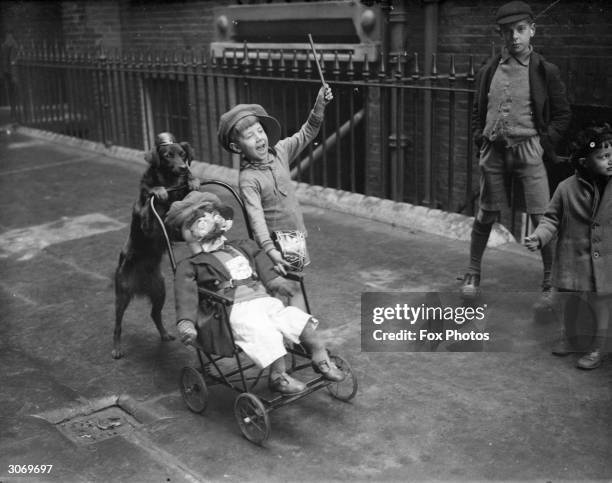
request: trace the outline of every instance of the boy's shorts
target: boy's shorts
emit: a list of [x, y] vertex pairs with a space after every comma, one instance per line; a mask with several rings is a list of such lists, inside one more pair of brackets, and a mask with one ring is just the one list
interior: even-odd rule
[[311, 320], [316, 323], [316, 319], [298, 308], [291, 306], [286, 306], [278, 299], [271, 297], [263, 297], [237, 303], [232, 306], [230, 314], [230, 323], [236, 344], [242, 349], [253, 362], [261, 368], [266, 367], [287, 353], [284, 344], [284, 338], [297, 344], [306, 324]]
[[501, 211], [503, 207], [509, 204], [508, 178], [511, 174], [522, 183], [526, 212], [530, 214], [544, 214], [550, 201], [550, 195], [547, 174], [542, 158], [543, 152], [539, 136], [534, 136], [521, 143], [508, 148], [498, 147], [486, 140], [481, 147], [479, 164], [481, 172], [480, 183], [480, 209], [487, 211]]

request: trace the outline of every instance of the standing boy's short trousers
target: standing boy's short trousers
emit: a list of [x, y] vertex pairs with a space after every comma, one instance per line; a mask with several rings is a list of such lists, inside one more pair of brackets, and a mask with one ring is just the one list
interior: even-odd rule
[[283, 342], [285, 338], [294, 343], [299, 343], [299, 338], [309, 320], [316, 323], [316, 319], [298, 308], [284, 305], [281, 301], [272, 297], [263, 297], [237, 303], [232, 306], [230, 314], [230, 323], [236, 344], [240, 347], [255, 364], [262, 368], [266, 367], [287, 353]]
[[521, 182], [525, 199], [526, 212], [530, 214], [544, 214], [550, 201], [550, 196], [547, 173], [542, 159], [543, 151], [539, 136], [534, 136], [521, 143], [508, 148], [498, 147], [486, 139], [481, 147], [479, 164], [481, 172], [480, 183], [480, 209], [487, 211], [501, 211], [502, 207], [508, 206], [508, 198], [506, 180], [511, 173]]

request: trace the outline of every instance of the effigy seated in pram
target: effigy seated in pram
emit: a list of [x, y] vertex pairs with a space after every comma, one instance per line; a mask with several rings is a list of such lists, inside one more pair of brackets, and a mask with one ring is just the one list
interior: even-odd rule
[[[348, 362], [340, 356], [327, 351], [326, 358], [338, 377], [330, 377], [330, 373], [322, 373], [311, 360], [312, 355], [306, 345], [296, 340], [285, 342], [285, 364], [287, 374], [299, 373], [304, 387], [297, 393], [280, 393], [272, 391], [262, 381], [262, 377], [267, 370], [247, 356], [236, 341], [229, 315], [235, 300], [226, 294], [226, 289], [235, 289], [232, 278], [219, 284], [218, 279], [211, 285], [197, 287], [198, 317], [193, 317], [195, 334], [191, 344], [195, 349], [199, 365], [184, 367], [180, 376], [180, 390], [187, 406], [192, 412], [203, 413], [208, 405], [209, 395], [208, 386], [220, 384], [238, 392], [234, 405], [234, 415], [243, 435], [253, 443], [262, 444], [270, 435], [270, 412], [324, 388], [336, 399], [350, 401], [356, 394], [358, 386], [356, 378]], [[242, 214], [244, 226], [239, 225], [235, 235], [252, 238], [252, 232], [248, 222], [244, 205], [231, 186], [219, 181], [204, 181], [199, 191], [211, 192], [218, 191], [220, 197], [230, 198]], [[161, 218], [157, 217], [164, 234], [173, 271], [179, 277], [175, 255], [176, 244]], [[311, 313], [302, 273], [289, 271], [284, 276], [298, 284], [309, 315]], [[177, 295], [177, 319], [179, 304]], [[150, 201], [154, 211], [154, 201]]]

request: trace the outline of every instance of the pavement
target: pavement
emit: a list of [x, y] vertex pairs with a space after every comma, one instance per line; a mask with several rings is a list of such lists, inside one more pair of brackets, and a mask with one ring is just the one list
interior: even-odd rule
[[[534, 318], [530, 305], [537, 297], [541, 263], [521, 247], [490, 248], [486, 253], [483, 289], [495, 311], [488, 325], [498, 342], [464, 351], [424, 344], [401, 351], [362, 351], [362, 337], [371, 327], [361, 323], [362, 294], [369, 292], [390, 294], [455, 294], [469, 252], [466, 242], [314, 206], [304, 206], [312, 264], [305, 273], [308, 294], [322, 334], [333, 351], [350, 361], [360, 388], [350, 403], [339, 402], [322, 390], [270, 414], [272, 435], [262, 448], [244, 440], [233, 416], [234, 392], [218, 385], [210, 389], [210, 403], [203, 415], [189, 412], [178, 389], [180, 369], [195, 364], [195, 352], [176, 341], [162, 343], [150, 319], [145, 301], [134, 301], [124, 318], [123, 343], [126, 356], [118, 361], [111, 358], [114, 305], [111, 275], [124, 242], [143, 164], [3, 129], [0, 135], [0, 298], [2, 305], [0, 339], [0, 482], [17, 481], [107, 482], [254, 481], [375, 481], [610, 480], [612, 476], [612, 363], [608, 361], [596, 371], [576, 370], [576, 355], [558, 359], [548, 350], [558, 328], [556, 317]], [[175, 334], [171, 268], [164, 262], [168, 295], [163, 314], [166, 326]]]

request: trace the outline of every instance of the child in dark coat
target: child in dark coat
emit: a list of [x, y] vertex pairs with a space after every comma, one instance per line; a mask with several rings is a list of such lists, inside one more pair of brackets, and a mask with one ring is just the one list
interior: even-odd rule
[[[553, 266], [553, 284], [559, 291], [582, 292], [593, 310], [597, 327], [593, 344], [589, 352], [577, 361], [577, 367], [584, 369], [593, 369], [600, 366], [606, 354], [605, 347], [610, 319], [612, 296], [612, 181], [612, 128], [608, 124], [586, 127], [579, 135], [575, 148], [576, 174], [560, 183], [541, 222], [532, 234], [525, 239], [526, 246], [533, 251], [544, 246], [558, 234], [555, 260]], [[563, 336], [553, 349], [553, 354], [562, 356], [573, 352], [564, 331]]]

